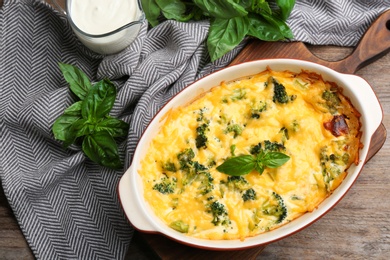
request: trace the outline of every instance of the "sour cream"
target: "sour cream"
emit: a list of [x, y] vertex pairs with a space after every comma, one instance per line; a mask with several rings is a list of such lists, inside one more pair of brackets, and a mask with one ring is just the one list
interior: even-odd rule
[[73, 30], [82, 43], [90, 49], [98, 53], [105, 54], [112, 54], [117, 53], [127, 47], [130, 43], [134, 41], [138, 34], [142, 23], [144, 22], [145, 17], [138, 0], [67, 0], [67, 14]]
[[71, 6], [71, 11], [70, 13], [73, 21], [80, 30], [88, 34], [96, 35], [108, 33], [113, 31], [129, 23], [137, 20], [139, 16], [139, 11], [137, 0], [73, 0]]

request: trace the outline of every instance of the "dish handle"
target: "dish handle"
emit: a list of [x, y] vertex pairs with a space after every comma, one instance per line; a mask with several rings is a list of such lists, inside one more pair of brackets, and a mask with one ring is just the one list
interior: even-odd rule
[[378, 128], [382, 122], [383, 118], [383, 110], [378, 98], [370, 84], [364, 79], [362, 77], [350, 74], [345, 74], [347, 78], [346, 78], [350, 84], [355, 86], [354, 92], [359, 102], [362, 106], [360, 109], [360, 111], [366, 110], [364, 114], [368, 115], [368, 117], [364, 119], [370, 122], [366, 124], [367, 128], [367, 132], [371, 137]]
[[131, 192], [132, 187], [131, 183], [131, 179], [132, 165], [124, 174], [121, 178], [118, 187], [118, 193], [119, 199], [125, 214], [127, 218], [135, 229], [145, 232], [156, 233], [155, 228], [146, 220], [148, 219], [143, 213], [140, 207], [139, 201], [136, 196], [135, 192]]

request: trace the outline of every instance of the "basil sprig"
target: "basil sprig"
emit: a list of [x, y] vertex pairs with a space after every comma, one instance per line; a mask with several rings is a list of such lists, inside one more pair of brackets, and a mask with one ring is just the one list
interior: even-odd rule
[[257, 155], [242, 155], [228, 158], [227, 160], [216, 168], [218, 171], [232, 176], [239, 176], [244, 175], [249, 173], [253, 170], [255, 170], [261, 174], [263, 173], [266, 167], [271, 168], [276, 168], [282, 165], [287, 162], [290, 158], [289, 156], [283, 153], [279, 152], [270, 152], [262, 151]]
[[233, 0], [141, 0], [142, 6], [148, 21], [152, 26], [156, 26], [162, 21], [166, 19], [171, 19], [182, 22], [187, 22], [191, 20], [197, 20], [210, 19], [210, 27], [207, 42], [208, 51], [212, 61], [218, 59], [238, 45], [246, 36], [254, 37], [264, 41], [276, 41], [294, 37], [292, 32], [286, 22], [295, 4], [295, 0], [243, 0], [239, 1]]
[[63, 141], [63, 145], [66, 149], [72, 144], [81, 144], [83, 153], [93, 161], [103, 166], [114, 169], [120, 169], [124, 164], [120, 161], [117, 144], [114, 138], [127, 136], [129, 127], [128, 123], [108, 115], [114, 104], [116, 97], [116, 87], [110, 80], [104, 79], [94, 84], [92, 84], [86, 74], [76, 67], [65, 63], [60, 63], [59, 66], [64, 77], [69, 84], [69, 88], [80, 100], [75, 102], [66, 109], [62, 115], [57, 118], [53, 125], [52, 129], [54, 136], [57, 140]]

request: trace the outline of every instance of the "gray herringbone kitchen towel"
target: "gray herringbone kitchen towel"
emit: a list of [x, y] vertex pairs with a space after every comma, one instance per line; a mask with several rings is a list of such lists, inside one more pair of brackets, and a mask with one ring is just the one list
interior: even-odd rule
[[[130, 123], [129, 138], [120, 145], [120, 152], [127, 166], [139, 137], [146, 125], [161, 106], [173, 95], [198, 78], [227, 65], [239, 51], [242, 45], [215, 63], [209, 63], [205, 42], [208, 30], [208, 22], [187, 23], [167, 22], [149, 31], [145, 23], [137, 40], [120, 54], [104, 57], [94, 54], [83, 46], [74, 36], [65, 18], [45, 4], [31, 0], [5, 0], [0, 15], [0, 147], [0, 176], [3, 189], [21, 228], [36, 258], [41, 259], [120, 259], [124, 257], [132, 236], [132, 229], [126, 220], [118, 202], [116, 188], [123, 171], [108, 170], [92, 163], [76, 148], [64, 150], [59, 142], [55, 141], [51, 132], [53, 122], [73, 100], [58, 67], [58, 62], [68, 63], [79, 67], [94, 81], [108, 76], [118, 88], [118, 94], [112, 115]], [[289, 22], [297, 39], [317, 44], [354, 45], [376, 16], [390, 6], [389, 1], [298, 1]]]

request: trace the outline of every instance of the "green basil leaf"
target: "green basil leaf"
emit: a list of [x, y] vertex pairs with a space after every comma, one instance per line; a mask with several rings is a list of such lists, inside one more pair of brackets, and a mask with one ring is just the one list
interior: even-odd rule
[[242, 7], [239, 3], [235, 3], [238, 1], [230, 0], [194, 0], [193, 2], [201, 9], [204, 11], [207, 16], [216, 18], [227, 19], [238, 17], [246, 16], [248, 13], [243, 6]]
[[76, 67], [68, 64], [63, 63], [59, 63], [59, 66], [65, 79], [69, 84], [69, 86], [72, 92], [78, 97], [82, 100], [84, 99], [88, 92], [91, 87], [91, 84], [89, 79], [85, 73]]
[[269, 14], [272, 14], [272, 9], [270, 7], [268, 2], [264, 0], [257, 0], [259, 1], [253, 0], [255, 1], [252, 1], [250, 10], [254, 13], [261, 14], [263, 12], [265, 12]]
[[85, 154], [93, 161], [103, 166], [114, 169], [120, 169], [122, 166], [122, 164], [119, 157], [117, 144], [111, 135], [106, 131], [99, 131], [91, 135], [85, 136], [82, 145], [82, 149]]
[[254, 167], [257, 172], [261, 175], [264, 171], [265, 170], [265, 166], [260, 162], [256, 162]]
[[63, 145], [66, 149], [68, 147], [73, 143], [75, 143], [76, 139], [79, 137], [93, 133], [94, 126], [90, 124], [88, 120], [83, 118], [81, 118], [73, 123], [70, 128], [65, 134], [65, 139]]
[[87, 95], [83, 101], [82, 106], [82, 114], [83, 118], [88, 118], [92, 122], [96, 121], [101, 118], [105, 117], [109, 113], [113, 106], [116, 98], [116, 90], [115, 85], [110, 81], [106, 79], [100, 81], [93, 85]]
[[284, 35], [280, 32], [279, 27], [274, 25], [270, 23], [259, 15], [253, 14], [249, 14], [248, 16], [250, 25], [248, 33], [248, 35], [252, 36], [264, 41], [276, 41], [285, 39]]
[[217, 167], [216, 169], [220, 172], [233, 176], [237, 176], [244, 175], [249, 173], [254, 169], [255, 165], [255, 160], [253, 156], [251, 155], [241, 155], [243, 156], [238, 156], [229, 158], [222, 164]]
[[291, 30], [287, 24], [282, 20], [278, 18], [277, 17], [264, 12], [262, 12], [261, 15], [270, 23], [279, 28], [280, 31], [285, 38], [293, 38], [293, 34]]
[[190, 12], [190, 14], [186, 14], [186, 5], [180, 0], [156, 0], [156, 2], [163, 14], [167, 19], [173, 19], [178, 21], [185, 22], [191, 19], [192, 15]]
[[284, 21], [286, 21], [290, 15], [290, 14], [293, 9], [295, 4], [295, 0], [276, 0], [276, 3], [280, 9], [280, 18]]
[[210, 56], [211, 60], [214, 61], [221, 57], [228, 52], [234, 48], [243, 40], [247, 33], [249, 29], [249, 21], [248, 17], [244, 16], [245, 17], [237, 17], [230, 19], [214, 19], [211, 23], [208, 37], [207, 42], [208, 49]]
[[98, 131], [105, 131], [109, 132], [112, 137], [119, 137], [126, 136], [128, 133], [129, 128], [129, 124], [121, 120], [114, 118], [109, 117], [109, 118], [103, 120], [97, 123], [96, 126], [95, 130]]
[[81, 101], [80, 101], [73, 104], [64, 111], [63, 115], [57, 118], [52, 127], [52, 131], [54, 135], [54, 137], [58, 140], [65, 141], [66, 137], [66, 134], [70, 129], [73, 123], [80, 119], [82, 117], [81, 112]]
[[160, 8], [157, 4], [155, 0], [141, 0], [141, 2], [142, 8], [145, 14], [145, 16], [149, 23], [154, 27], [158, 25], [159, 23], [158, 19], [161, 13], [161, 9]]
[[283, 153], [277, 152], [268, 152], [263, 156], [262, 160], [261, 160], [264, 165], [269, 168], [276, 168], [282, 165], [287, 162], [290, 158], [289, 156]]

